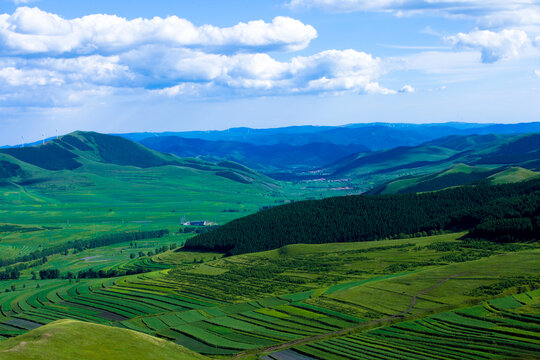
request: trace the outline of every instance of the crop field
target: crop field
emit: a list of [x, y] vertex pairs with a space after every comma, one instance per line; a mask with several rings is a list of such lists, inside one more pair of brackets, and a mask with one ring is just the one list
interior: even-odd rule
[[540, 350], [540, 317], [529, 312], [540, 305], [540, 290], [530, 292], [491, 300], [476, 306], [438, 314], [426, 317], [420, 320], [405, 322], [345, 336], [337, 337], [294, 347], [290, 350], [275, 353], [265, 356], [266, 360], [295, 359], [330, 359], [334, 360], [366, 358], [375, 359], [482, 359], [536, 358]]
[[[21, 280], [3, 281], [0, 323], [0, 340], [12, 337], [57, 320], [68, 318], [132, 330], [169, 340], [201, 354], [220, 356], [256, 354], [268, 348], [306, 339], [330, 336], [339, 332], [367, 329], [376, 321], [384, 322], [389, 318], [406, 320], [462, 307], [466, 303], [482, 302], [488, 290], [500, 294], [522, 292], [510, 300], [493, 300], [485, 306], [500, 312], [525, 302], [533, 313], [534, 308], [527, 291], [538, 282], [539, 250], [535, 244], [497, 245], [488, 255], [481, 243], [469, 248], [459, 239], [463, 234], [446, 234], [428, 237], [360, 243], [314, 245], [291, 245], [272, 251], [228, 257], [219, 254], [176, 251], [171, 250], [148, 256], [147, 251], [169, 244], [181, 245], [187, 234], [142, 240], [136, 244], [124, 243], [73, 253], [52, 255], [46, 264], [22, 271]], [[73, 272], [89, 269], [145, 269], [146, 273], [112, 278], [32, 280], [29, 272], [54, 267]], [[526, 313], [527, 307], [522, 306], [512, 310]], [[314, 344], [311, 356], [315, 358], [317, 349]], [[12, 284], [16, 290], [5, 292]], [[470, 261], [461, 261], [466, 254]]]

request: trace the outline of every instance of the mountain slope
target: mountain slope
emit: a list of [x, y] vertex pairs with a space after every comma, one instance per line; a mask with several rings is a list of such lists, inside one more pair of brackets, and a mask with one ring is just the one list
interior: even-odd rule
[[113, 359], [118, 360], [202, 360], [208, 358], [168, 341], [130, 330], [117, 328], [71, 320], [60, 320], [33, 330], [27, 333], [0, 343], [0, 358], [4, 360], [24, 360], [28, 359], [41, 360], [70, 360], [74, 359], [95, 360]]
[[413, 176], [406, 176], [377, 186], [365, 193], [371, 195], [396, 194], [411, 193], [440, 190], [445, 188], [469, 184], [483, 180], [492, 184], [502, 184], [523, 181], [539, 177], [540, 173], [517, 167], [491, 169], [491, 168], [476, 166], [469, 166], [465, 164], [457, 164], [447, 169], [429, 175]]
[[362, 153], [349, 156], [323, 168], [319, 173], [332, 177], [349, 177], [380, 184], [406, 176], [417, 176], [438, 173], [460, 163], [472, 166], [484, 166], [488, 170], [503, 166], [518, 166], [532, 170], [540, 170], [540, 133], [520, 135], [485, 135], [451, 136], [431, 141], [418, 146], [410, 147], [401, 147], [389, 150], [366, 154]]
[[305, 243], [328, 243], [378, 240], [391, 237], [400, 237], [442, 230], [463, 231], [486, 223], [484, 233], [488, 233], [488, 228], [502, 238], [508, 233], [512, 234], [516, 225], [523, 234], [522, 239], [527, 239], [538, 235], [538, 221], [533, 219], [540, 214], [540, 179], [515, 184], [466, 186], [441, 191], [418, 194], [367, 196], [362, 195], [330, 198], [319, 200], [298, 202], [277, 207], [233, 221], [211, 232], [188, 239], [184, 248], [225, 252], [231, 254], [237, 254], [278, 248], [288, 244]]
[[337, 145], [330, 143], [313, 143], [297, 146], [287, 144], [259, 145], [234, 141], [212, 141], [192, 138], [185, 138], [174, 136], [144, 138], [140, 143], [147, 147], [161, 152], [174, 154], [180, 157], [207, 157], [225, 159], [241, 163], [255, 169], [283, 169], [320, 167], [352, 153], [368, 151], [366, 147], [359, 145]]

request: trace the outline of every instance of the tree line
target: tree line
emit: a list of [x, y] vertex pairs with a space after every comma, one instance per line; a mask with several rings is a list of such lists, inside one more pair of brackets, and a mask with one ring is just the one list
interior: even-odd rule
[[318, 244], [323, 243], [369, 241], [407, 235], [445, 231], [460, 231], [471, 230], [471, 237], [513, 242], [517, 239], [533, 239], [537, 237], [540, 212], [540, 179], [512, 184], [494, 185], [483, 184], [453, 188], [429, 193], [367, 196], [360, 195], [329, 198], [315, 201], [304, 201], [283, 205], [235, 220], [213, 231], [188, 239], [183, 249], [188, 250], [217, 251], [230, 255], [275, 249], [289, 244], [302, 243]]

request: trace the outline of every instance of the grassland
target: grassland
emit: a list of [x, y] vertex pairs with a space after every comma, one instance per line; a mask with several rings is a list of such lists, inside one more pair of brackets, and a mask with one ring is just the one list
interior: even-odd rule
[[46, 360], [52, 359], [61, 360], [83, 359], [90, 360], [106, 359], [131, 360], [203, 360], [205, 357], [167, 341], [146, 335], [139, 332], [72, 320], [60, 320], [27, 333], [17, 338], [0, 343], [0, 358], [7, 360], [21, 360], [25, 359]]
[[[371, 329], [374, 321], [413, 319], [474, 304], [493, 297], [527, 291], [539, 283], [538, 250], [536, 244], [496, 245], [487, 252], [484, 243], [469, 248], [459, 239], [463, 233], [418, 238], [357, 243], [310, 245], [299, 244], [265, 252], [221, 258], [219, 254], [206, 254], [169, 251], [149, 257], [126, 259], [118, 251], [130, 252], [128, 243], [102, 250], [117, 254], [118, 258], [111, 258], [117, 267], [142, 266], [154, 271], [142, 274], [110, 279], [50, 280], [30, 280], [25, 269], [22, 280], [5, 283], [17, 285], [17, 290], [2, 294], [0, 337], [11, 338], [48, 323], [67, 318], [132, 330], [166, 339], [198, 353], [213, 356], [251, 356], [269, 348], [338, 333]], [[100, 261], [92, 255], [97, 249], [89, 249], [77, 254], [61, 255], [50, 259], [65, 269], [75, 269], [77, 262]], [[476, 290], [482, 286], [494, 286], [495, 296]], [[501, 288], [496, 285], [507, 279], [512, 285]]]

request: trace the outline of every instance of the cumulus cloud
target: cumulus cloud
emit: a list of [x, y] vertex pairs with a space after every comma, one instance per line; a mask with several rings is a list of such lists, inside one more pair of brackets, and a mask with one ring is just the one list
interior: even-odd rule
[[[378, 80], [384, 73], [381, 67], [381, 60], [365, 53], [352, 50], [328, 50], [309, 56], [297, 56], [287, 61], [279, 61], [264, 53], [214, 54], [191, 49], [179, 49], [172, 51], [164, 47], [148, 47], [113, 56], [94, 55], [71, 58], [9, 58], [0, 61], [0, 94], [12, 98], [9, 94], [30, 94], [28, 101], [32, 102], [37, 93], [64, 94], [69, 89], [75, 94], [93, 89], [145, 89], [156, 95], [188, 98], [197, 97], [248, 96], [311, 94], [337, 94], [345, 92], [361, 94], [393, 94], [397, 91], [380, 86]], [[54, 98], [56, 105], [61, 94]]]
[[[328, 50], [309, 56], [300, 56], [292, 58], [289, 62], [280, 62], [265, 54], [240, 54], [229, 56], [202, 53], [190, 51], [175, 55], [180, 57], [173, 60], [168, 60], [168, 71], [173, 81], [183, 81], [187, 83], [177, 84], [157, 91], [158, 93], [172, 96], [198, 93], [209, 90], [208, 83], [219, 88], [225, 87], [235, 91], [249, 90], [250, 93], [261, 94], [269, 93], [274, 94], [319, 93], [337, 93], [345, 91], [359, 93], [377, 93], [388, 94], [396, 92], [381, 86], [376, 81], [382, 73], [379, 59], [365, 53], [352, 50], [339, 51], [335, 50]], [[160, 78], [157, 73], [152, 78]]]
[[494, 32], [487, 30], [479, 30], [468, 33], [462, 33], [446, 38], [455, 46], [480, 50], [482, 54], [482, 62], [487, 63], [492, 63], [502, 59], [517, 58], [522, 50], [530, 46], [531, 42], [527, 34], [523, 30], [506, 29], [499, 32]]
[[380, 59], [366, 53], [354, 50], [327, 50], [308, 56], [294, 56], [287, 60], [278, 60], [269, 54], [267, 50], [295, 50], [305, 48], [317, 34], [314, 28], [288, 17], [276, 17], [271, 22], [253, 21], [223, 28], [206, 25], [198, 27], [187, 20], [175, 17], [129, 20], [112, 15], [91, 15], [71, 20], [34, 8], [20, 7], [11, 15], [0, 15], [0, 104], [22, 104], [26, 100], [31, 105], [68, 106], [79, 102], [86, 97], [104, 94], [146, 91], [156, 96], [189, 98], [310, 94], [339, 94], [344, 92], [362, 94], [393, 94], [398, 92], [378, 84], [384, 72]]
[[415, 91], [417, 90], [410, 85], [405, 85], [398, 91], [401, 93], [412, 93], [417, 92]]
[[96, 14], [68, 20], [55, 14], [46, 12], [36, 8], [20, 7], [12, 14], [0, 14], [0, 51], [7, 55], [18, 55], [31, 54], [54, 55], [70, 53], [79, 55], [98, 54], [108, 54], [131, 49], [149, 44], [162, 44], [175, 47], [210, 48], [237, 51], [268, 49], [277, 50], [297, 50], [305, 48], [317, 35], [316, 29], [290, 17], [276, 17], [269, 23], [260, 20], [237, 24], [231, 27], [217, 27], [210, 25], [196, 26], [189, 21], [175, 16], [170, 16], [165, 18], [155, 17], [151, 19], [140, 18], [129, 20], [114, 15]]

